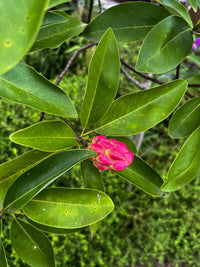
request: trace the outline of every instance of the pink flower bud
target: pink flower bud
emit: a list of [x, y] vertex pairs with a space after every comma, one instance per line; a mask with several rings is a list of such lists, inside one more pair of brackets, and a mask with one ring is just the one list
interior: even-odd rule
[[93, 151], [97, 152], [97, 155], [93, 157], [89, 158], [93, 163], [94, 166], [100, 170], [122, 171], [123, 170], [128, 166], [131, 164], [134, 159], [134, 156], [132, 152], [128, 150], [126, 145], [125, 144], [114, 139], [112, 139], [108, 140], [105, 136], [97, 136], [93, 138], [92, 144], [89, 145], [87, 149], [93, 150]]

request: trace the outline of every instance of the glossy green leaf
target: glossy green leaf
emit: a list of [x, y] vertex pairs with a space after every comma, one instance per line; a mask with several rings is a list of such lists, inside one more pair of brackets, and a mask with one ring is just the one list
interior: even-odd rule
[[83, 160], [96, 154], [94, 151], [83, 149], [79, 150], [72, 150], [64, 151], [54, 154], [41, 162], [35, 166], [31, 169], [23, 173], [11, 186], [8, 190], [5, 198], [4, 205], [4, 209], [7, 209], [9, 211], [15, 211], [20, 208], [56, 179], [70, 169], [75, 165], [79, 163]]
[[190, 16], [185, 6], [181, 3], [176, 0], [156, 0], [161, 4], [173, 15], [179, 15], [184, 19], [185, 19], [190, 26], [192, 28], [193, 28], [193, 24], [191, 20]]
[[139, 133], [151, 128], [158, 123], [166, 118], [175, 108], [178, 104], [182, 98], [186, 90], [187, 86], [187, 81], [179, 79], [166, 84], [143, 91], [126, 95], [121, 97], [114, 101], [111, 107], [98, 123], [95, 126], [95, 131], [100, 134], [107, 135], [111, 134], [114, 136], [125, 136]]
[[76, 117], [77, 114], [69, 98], [60, 88], [55, 85], [51, 83], [37, 72], [31, 67], [22, 63], [20, 63], [8, 72], [0, 77], [0, 96], [9, 100], [16, 101], [14, 102], [25, 104], [34, 108], [38, 110], [52, 114], [65, 116], [68, 117]]
[[1, 267], [8, 267], [6, 256], [4, 248], [2, 243], [1, 242], [0, 240], [0, 261]]
[[193, 9], [194, 9], [195, 12], [197, 12], [198, 6], [198, 0], [188, 0], [188, 1]]
[[77, 145], [77, 139], [75, 134], [69, 126], [65, 123], [61, 121], [43, 121], [45, 122], [40, 122], [24, 129], [18, 131], [14, 133], [10, 136], [10, 139], [15, 143], [30, 147], [36, 148], [43, 151], [56, 151], [66, 149]]
[[4, 208], [3, 207], [3, 204], [6, 193], [11, 184], [23, 173], [39, 163], [41, 161], [48, 157], [52, 153], [43, 152], [35, 150], [32, 150], [12, 160], [0, 165], [0, 209]]
[[1, 27], [0, 34], [0, 41], [1, 39], [0, 48], [0, 75], [6, 72], [17, 64], [24, 55], [29, 50], [35, 39], [41, 22], [44, 14], [44, 11], [48, 4], [49, 0], [34, 0], [30, 1], [24, 0], [19, 0], [15, 1], [11, 0], [0, 0], [0, 11], [1, 9], [0, 22]]
[[32, 220], [30, 220], [27, 216], [26, 220], [35, 227], [39, 230], [47, 233], [61, 235], [68, 235], [73, 234], [80, 231], [80, 228], [76, 229], [69, 229], [53, 227], [46, 225], [40, 224]]
[[198, 127], [190, 136], [182, 147], [174, 161], [171, 166], [167, 175], [166, 180], [161, 189], [166, 192], [174, 191], [179, 189], [187, 184], [200, 175], [200, 163], [199, 165], [200, 159], [200, 127]]
[[89, 188], [96, 189], [101, 191], [105, 191], [103, 180], [101, 175], [98, 169], [93, 165], [91, 161], [87, 160], [81, 163], [81, 170], [84, 182], [84, 184], [85, 188]]
[[[105, 190], [105, 189], [102, 177], [100, 171], [95, 167], [91, 161], [87, 160], [81, 163], [81, 170], [85, 188], [87, 188], [96, 189], [104, 192]], [[99, 221], [91, 225], [90, 226], [91, 237], [93, 238], [93, 237], [98, 229], [100, 228], [102, 221]]]
[[141, 2], [134, 2], [130, 3], [125, 3], [118, 5], [112, 7], [106, 10], [92, 20], [86, 28], [83, 34], [87, 38], [94, 41], [99, 41], [107, 29], [110, 27], [113, 29], [115, 35], [118, 42], [129, 42], [144, 39], [146, 35], [152, 28], [155, 25], [161, 20], [170, 15], [168, 11], [161, 7], [154, 4], [147, 3]]
[[[33, 51], [46, 48], [55, 48], [59, 46], [68, 39], [72, 38], [74, 36], [78, 35], [82, 32], [85, 27], [83, 23], [64, 12], [62, 11], [55, 11], [51, 12], [47, 12], [46, 14], [46, 18], [44, 18], [44, 23], [41, 27], [34, 44], [32, 48], [31, 47], [31, 51]], [[45, 22], [48, 21], [48, 23]]]
[[32, 267], [55, 267], [54, 253], [51, 244], [46, 235], [41, 232], [34, 227], [20, 220], [13, 220], [11, 227], [11, 242], [13, 247], [21, 259]]
[[111, 136], [106, 137], [109, 139], [113, 138], [120, 142], [124, 143], [125, 144], [126, 144], [128, 151], [129, 149], [132, 153], [133, 151], [133, 154], [137, 154], [137, 149], [135, 144], [132, 140], [132, 139], [126, 136], [113, 136], [115, 137]]
[[169, 71], [176, 67], [189, 53], [191, 50], [193, 42], [192, 32], [187, 23], [187, 22], [180, 17], [176, 16], [169, 16], [161, 21], [155, 26], [153, 28], [146, 37], [140, 51], [138, 59], [136, 66], [136, 70], [141, 72], [160, 73], [164, 73]]
[[110, 106], [116, 95], [119, 83], [120, 65], [118, 48], [116, 40], [112, 30], [108, 29], [101, 40], [92, 58], [89, 69], [88, 81], [85, 95], [81, 112], [80, 116], [81, 118], [81, 122], [84, 127], [92, 125], [100, 119]]
[[5, 250], [3, 245], [0, 239], [0, 259], [1, 267], [8, 267], [7, 262]]
[[151, 195], [158, 197], [163, 196], [163, 192], [160, 189], [161, 186], [163, 182], [162, 178], [144, 161], [135, 155], [132, 163], [126, 169], [122, 171], [116, 172], [119, 176], [138, 187], [138, 188]]
[[113, 209], [114, 205], [110, 197], [101, 191], [89, 189], [78, 189], [56, 188], [50, 188], [43, 191], [23, 207], [23, 210], [27, 217], [34, 221], [38, 223], [43, 224], [54, 227], [74, 229], [75, 228], [81, 228], [87, 226], [100, 220], [107, 216]]
[[190, 100], [180, 107], [173, 115], [170, 121], [169, 126], [169, 135], [173, 138], [179, 138], [183, 137], [188, 136], [198, 127], [200, 126], [200, 98], [195, 98]]
[[72, 1], [70, 0], [50, 0], [50, 2], [48, 6], [48, 9], [52, 8], [58, 5], [68, 2]]

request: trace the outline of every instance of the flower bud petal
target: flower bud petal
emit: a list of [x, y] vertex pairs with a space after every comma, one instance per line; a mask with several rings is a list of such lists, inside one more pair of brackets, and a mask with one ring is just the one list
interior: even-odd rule
[[110, 158], [103, 154], [99, 156], [95, 159], [98, 161], [98, 162], [104, 165], [108, 165], [112, 164], [112, 160], [110, 159], [108, 159]]
[[115, 149], [110, 149], [106, 151], [106, 154], [113, 160], [121, 160], [126, 159], [122, 153], [119, 153], [121, 152]]
[[93, 165], [100, 170], [107, 170], [108, 168], [108, 166], [103, 165], [95, 161], [94, 160]]
[[94, 151], [98, 154], [100, 154], [104, 153], [104, 149], [101, 145], [97, 143], [98, 144], [95, 143], [90, 145], [89, 144], [88, 149], [90, 149]]
[[115, 161], [113, 164], [113, 169], [117, 171], [121, 171], [125, 169], [129, 164], [127, 162], [123, 161]]

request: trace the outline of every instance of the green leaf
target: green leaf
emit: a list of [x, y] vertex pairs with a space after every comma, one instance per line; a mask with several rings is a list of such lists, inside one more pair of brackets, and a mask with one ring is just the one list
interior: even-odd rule
[[44, 121], [35, 124], [22, 130], [20, 130], [14, 133], [10, 136], [10, 139], [15, 143], [30, 147], [36, 148], [43, 151], [56, 151], [66, 149], [77, 145], [77, 140], [76, 136], [70, 127], [65, 123], [61, 121]]
[[120, 71], [120, 65], [118, 48], [116, 40], [114, 35], [112, 29], [108, 29], [101, 40], [92, 58], [89, 69], [88, 81], [85, 95], [81, 112], [80, 116], [81, 118], [81, 122], [84, 127], [92, 125], [100, 119], [110, 106], [115, 97], [118, 88]]
[[162, 178], [144, 161], [135, 155], [132, 163], [126, 169], [122, 171], [116, 172], [120, 177], [124, 179], [138, 187], [138, 188], [151, 195], [158, 197], [163, 196], [163, 192], [160, 189], [161, 186], [163, 182]]
[[59, 46], [68, 39], [80, 34], [83, 30], [85, 26], [82, 22], [74, 18], [66, 13], [62, 11], [55, 11], [53, 12], [47, 12], [45, 16], [43, 25], [41, 27], [34, 44], [32, 48], [31, 47], [31, 51], [33, 51], [46, 48], [56, 48]]
[[200, 66], [200, 60], [199, 56], [195, 55], [190, 55], [186, 57], [188, 58], [186, 59], [188, 59], [192, 62], [195, 63], [199, 68]]
[[73, 234], [80, 231], [80, 228], [76, 229], [69, 229], [53, 227], [46, 225], [40, 224], [32, 220], [30, 220], [27, 216], [26, 219], [28, 222], [39, 230], [47, 233], [59, 235], [68, 235]]
[[110, 27], [113, 29], [115, 35], [118, 42], [129, 42], [144, 39], [146, 35], [152, 28], [155, 25], [161, 20], [170, 15], [168, 11], [163, 8], [153, 4], [141, 2], [135, 2], [131, 3], [124, 3], [110, 8], [106, 10], [102, 13], [96, 17], [91, 22], [86, 28], [83, 34], [87, 38], [94, 41], [99, 41], [107, 29]]
[[[98, 190], [105, 191], [105, 189], [103, 181], [101, 174], [97, 168], [93, 165], [91, 161], [87, 160], [81, 163], [81, 169], [85, 188], [97, 189]], [[93, 238], [93, 237], [98, 229], [100, 228], [102, 221], [99, 221], [91, 225], [90, 226], [91, 237]]]
[[155, 26], [153, 28], [146, 37], [140, 51], [138, 59], [136, 66], [136, 70], [140, 72], [160, 73], [164, 73], [169, 71], [176, 67], [189, 53], [191, 50], [193, 42], [192, 32], [187, 23], [187, 22], [180, 17], [176, 16], [169, 16], [161, 21]]
[[9, 211], [15, 211], [20, 208], [47, 186], [75, 165], [79, 163], [83, 160], [96, 154], [95, 152], [90, 150], [85, 149], [77, 150], [72, 150], [64, 151], [54, 154], [41, 162], [35, 166], [31, 169], [23, 173], [11, 186], [8, 190], [5, 198], [4, 205], [4, 209], [7, 209]]
[[195, 98], [190, 100], [180, 107], [173, 115], [170, 121], [169, 126], [169, 135], [173, 138], [179, 138], [183, 137], [188, 136], [198, 127], [200, 126], [200, 96], [199, 98]]
[[126, 136], [113, 136], [115, 137], [111, 136], [106, 137], [109, 139], [115, 138], [113, 139], [117, 139], [116, 140], [123, 143], [126, 144], [128, 151], [129, 149], [132, 153], [133, 151], [133, 154], [137, 154], [137, 149], [135, 144], [132, 140], [132, 139]]
[[1, 12], [0, 21], [1, 28], [0, 33], [0, 38], [1, 42], [0, 47], [0, 75], [6, 72], [16, 65], [20, 60], [28, 51], [33, 43], [35, 39], [44, 14], [44, 11], [48, 4], [49, 0], [34, 0], [30, 1], [24, 0], [19, 0], [15, 1], [11, 0], [0, 0], [0, 8]]
[[22, 63], [20, 63], [8, 72], [0, 77], [0, 96], [9, 100], [16, 101], [14, 102], [25, 104], [34, 108], [38, 110], [52, 114], [64, 116], [69, 117], [77, 117], [77, 114], [69, 98], [60, 88], [55, 85], [51, 83], [37, 72], [31, 67]]
[[190, 136], [182, 147], [174, 161], [171, 166], [167, 175], [166, 180], [162, 187], [162, 191], [169, 192], [177, 190], [184, 186], [200, 175], [200, 163], [199, 165], [200, 159], [200, 127], [198, 127]]
[[179, 1], [173, 0], [156, 0], [161, 4], [173, 15], [180, 15], [183, 19], [187, 21], [191, 28], [193, 28], [193, 24], [191, 20], [190, 16], [186, 8], [183, 4], [178, 2]]
[[0, 259], [1, 267], [8, 267], [6, 256], [4, 248], [2, 243], [1, 242], [0, 240]]
[[166, 84], [143, 91], [126, 95], [121, 97], [114, 101], [110, 108], [107, 112], [97, 124], [94, 130], [98, 133], [106, 135], [112, 134], [114, 136], [125, 136], [139, 133], [151, 128], [155, 125], [163, 120], [173, 111], [180, 101], [184, 94], [187, 88], [187, 81], [179, 79]]
[[96, 189], [101, 191], [105, 191], [103, 180], [101, 175], [98, 169], [93, 165], [91, 161], [87, 160], [86, 160], [81, 163], [81, 170], [84, 182], [84, 184], [85, 188], [89, 188]]
[[198, 9], [198, 1], [196, 0], [188, 0], [189, 3], [194, 10], [196, 13]]
[[48, 6], [48, 9], [52, 8], [58, 5], [68, 2], [72, 1], [70, 0], [50, 0], [50, 2]]
[[43, 224], [54, 227], [74, 229], [75, 228], [81, 228], [87, 226], [100, 220], [107, 216], [113, 209], [114, 205], [110, 197], [101, 191], [89, 189], [77, 189], [55, 188], [51, 188], [43, 191], [33, 199], [26, 205], [23, 208], [24, 213], [32, 220], [38, 223]]
[[11, 242], [13, 247], [21, 259], [31, 266], [34, 267], [55, 267], [55, 262], [53, 249], [50, 242], [46, 236], [46, 235], [41, 232], [34, 227], [20, 220], [13, 220], [11, 227]]
[[4, 208], [3, 207], [3, 204], [6, 193], [11, 184], [23, 173], [39, 163], [41, 161], [48, 157], [52, 153], [43, 152], [35, 150], [32, 150], [12, 160], [0, 165], [0, 209]]

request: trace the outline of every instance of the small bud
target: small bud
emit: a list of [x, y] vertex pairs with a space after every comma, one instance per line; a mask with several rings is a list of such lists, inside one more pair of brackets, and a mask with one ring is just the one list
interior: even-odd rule
[[100, 170], [122, 171], [123, 170], [128, 166], [131, 164], [134, 159], [134, 156], [132, 152], [128, 150], [126, 145], [125, 144], [114, 139], [112, 139], [108, 140], [105, 136], [97, 136], [93, 138], [92, 144], [91, 144], [86, 148], [97, 152], [97, 156], [89, 158], [90, 161], [92, 161], [94, 166]]

